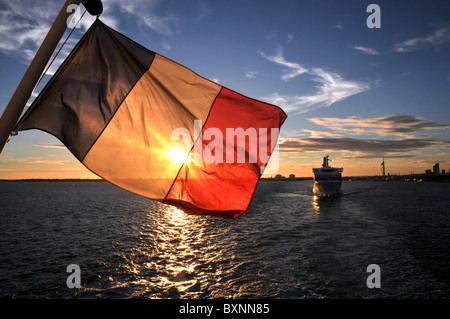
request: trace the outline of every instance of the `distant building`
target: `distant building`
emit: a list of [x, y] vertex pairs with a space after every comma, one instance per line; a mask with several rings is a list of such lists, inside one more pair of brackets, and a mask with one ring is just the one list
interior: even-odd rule
[[294, 180], [295, 178], [295, 174], [290, 174], [289, 177], [289, 179]]
[[445, 175], [445, 169], [442, 170], [442, 175]]
[[431, 175], [431, 169], [427, 169], [425, 172], [426, 175]]
[[436, 163], [433, 167], [433, 172], [435, 175], [439, 175], [440, 173], [439, 163]]
[[275, 180], [282, 180], [286, 178], [280, 174], [278, 174], [275, 176]]

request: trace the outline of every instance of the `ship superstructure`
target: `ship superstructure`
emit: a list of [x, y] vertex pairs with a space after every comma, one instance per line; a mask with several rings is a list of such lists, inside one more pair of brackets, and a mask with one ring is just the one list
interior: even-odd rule
[[342, 174], [343, 168], [335, 168], [330, 166], [329, 163], [330, 160], [328, 155], [323, 158], [322, 167], [318, 168], [313, 168], [314, 176], [314, 184], [313, 191], [315, 195], [320, 196], [335, 196], [340, 194], [340, 192], [342, 181]]

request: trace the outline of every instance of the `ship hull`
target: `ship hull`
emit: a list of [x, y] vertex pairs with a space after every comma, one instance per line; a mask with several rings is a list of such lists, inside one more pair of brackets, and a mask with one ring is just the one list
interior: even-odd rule
[[325, 180], [319, 181], [315, 180], [314, 183], [313, 191], [314, 195], [319, 196], [336, 196], [340, 195], [342, 180]]

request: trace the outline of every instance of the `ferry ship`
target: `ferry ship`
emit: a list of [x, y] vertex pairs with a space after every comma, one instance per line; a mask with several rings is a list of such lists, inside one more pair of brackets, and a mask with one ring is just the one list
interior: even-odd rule
[[327, 154], [323, 159], [322, 167], [318, 168], [313, 168], [314, 176], [314, 185], [313, 189], [314, 195], [321, 196], [335, 196], [340, 195], [340, 191], [342, 182], [342, 174], [343, 168], [335, 168], [329, 166], [329, 159]]

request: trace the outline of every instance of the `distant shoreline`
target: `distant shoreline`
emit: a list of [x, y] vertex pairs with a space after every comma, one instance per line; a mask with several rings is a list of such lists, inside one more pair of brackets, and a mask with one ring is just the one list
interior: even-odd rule
[[53, 179], [35, 178], [31, 178], [29, 179], [0, 179], [0, 182], [107, 182], [106, 180], [102, 179], [77, 179], [73, 178], [61, 179]]
[[[418, 182], [450, 182], [450, 174], [439, 175], [419, 174], [410, 174], [406, 175], [401, 175], [379, 176], [343, 176], [342, 179], [346, 181], [389, 181]], [[264, 181], [292, 181], [313, 180], [313, 177], [297, 177], [293, 178], [287, 177], [280, 176], [276, 177], [263, 177], [259, 180]]]
[[[414, 174], [410, 174], [408, 175], [403, 175], [379, 176], [347, 176], [343, 177], [343, 180], [348, 181], [394, 181], [417, 182], [450, 182], [450, 174], [440, 175]], [[71, 178], [63, 179], [27, 178], [29, 179], [0, 179], [0, 182], [106, 182], [108, 181], [100, 178], [94, 179]], [[269, 181], [267, 182], [276, 181], [300, 181], [313, 180], [313, 177], [297, 177], [293, 178], [285, 177], [261, 177], [259, 181]]]

